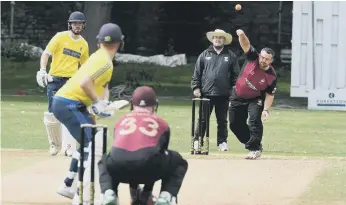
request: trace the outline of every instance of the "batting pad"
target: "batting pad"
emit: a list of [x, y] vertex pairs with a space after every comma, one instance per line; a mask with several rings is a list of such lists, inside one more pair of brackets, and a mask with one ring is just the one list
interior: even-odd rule
[[49, 112], [45, 112], [44, 115], [44, 119], [43, 119], [46, 129], [48, 139], [50, 144], [53, 144], [57, 146], [57, 147], [61, 147], [61, 123], [55, 118], [54, 114]]
[[[95, 152], [94, 177], [94, 188], [95, 192], [94, 197], [95, 195], [95, 202], [97, 198], [98, 200], [101, 194], [99, 187], [99, 175], [98, 162], [102, 159], [103, 151], [103, 130], [101, 129], [96, 133], [95, 138]], [[93, 143], [89, 143], [88, 150], [89, 153], [87, 161], [85, 163], [85, 169], [83, 179], [83, 185], [84, 189], [83, 194], [83, 202], [86, 204], [90, 204], [90, 189], [91, 181], [90, 183], [91, 175], [91, 144]]]
[[77, 143], [75, 139], [70, 133], [66, 127], [65, 125], [61, 124], [62, 138], [62, 150], [65, 151], [68, 149], [72, 154], [77, 148]]

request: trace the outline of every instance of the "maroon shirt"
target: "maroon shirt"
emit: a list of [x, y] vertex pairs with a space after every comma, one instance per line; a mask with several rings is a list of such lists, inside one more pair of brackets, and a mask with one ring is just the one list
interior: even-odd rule
[[112, 159], [117, 160], [136, 161], [145, 160], [159, 153], [159, 152], [164, 153], [164, 151], [168, 149], [169, 140], [170, 136], [170, 130], [168, 125], [165, 121], [155, 114], [151, 112], [143, 112], [133, 111], [133, 112], [126, 114], [120, 119], [116, 122], [114, 129], [114, 136], [113, 147], [111, 153]]
[[259, 66], [259, 54], [251, 45], [250, 49], [246, 55], [248, 61], [241, 72], [238, 78], [236, 83], [235, 88], [236, 93], [239, 98], [247, 99], [251, 99], [263, 96], [264, 92], [270, 94], [274, 94], [276, 90], [277, 78], [274, 68], [271, 65], [266, 71], [262, 70]]

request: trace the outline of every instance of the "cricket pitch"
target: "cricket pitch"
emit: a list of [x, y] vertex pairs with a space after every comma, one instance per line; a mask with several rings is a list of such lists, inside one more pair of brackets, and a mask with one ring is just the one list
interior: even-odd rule
[[[282, 159], [275, 159], [267, 160], [265, 159], [250, 161], [241, 158], [225, 159], [211, 158], [207, 156], [202, 159], [188, 158], [189, 168], [178, 198], [179, 205], [273, 205], [285, 205], [294, 204], [294, 202], [307, 188], [309, 184], [316, 176], [326, 166], [326, 162], [322, 160], [315, 160], [293, 159], [288, 160]], [[56, 190], [62, 182], [67, 171], [70, 162], [70, 158], [62, 156], [49, 156], [47, 152], [37, 151], [11, 150], [2, 149], [2, 191], [1, 204], [8, 205], [71, 205], [72, 201], [56, 194]], [[129, 200], [128, 185], [121, 184], [119, 188], [119, 196], [121, 204], [130, 204]], [[153, 193], [158, 194], [160, 187], [160, 182], [157, 182]], [[96, 190], [97, 197], [100, 189], [97, 185]]]

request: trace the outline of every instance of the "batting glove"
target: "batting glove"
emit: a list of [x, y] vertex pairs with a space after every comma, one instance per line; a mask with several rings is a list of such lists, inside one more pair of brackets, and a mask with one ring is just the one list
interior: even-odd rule
[[98, 101], [91, 106], [91, 108], [94, 114], [101, 118], [108, 117], [112, 116], [113, 114], [113, 112], [108, 112], [107, 113], [106, 108], [109, 104], [109, 102], [104, 100], [99, 100], [101, 101]]
[[43, 87], [43, 88], [47, 86], [48, 82], [48, 78], [47, 77], [48, 75], [45, 68], [41, 68], [37, 73], [36, 75], [36, 79], [39, 86]]

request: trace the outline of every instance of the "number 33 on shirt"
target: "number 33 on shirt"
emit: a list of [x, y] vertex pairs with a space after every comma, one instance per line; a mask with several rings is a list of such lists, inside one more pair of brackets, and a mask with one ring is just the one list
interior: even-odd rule
[[128, 135], [136, 132], [140, 132], [142, 134], [149, 136], [149, 137], [153, 137], [157, 136], [159, 126], [158, 122], [154, 119], [149, 117], [142, 118], [142, 123], [136, 124], [138, 123], [135, 117], [128, 117], [121, 121], [120, 125], [121, 127], [119, 131], [119, 134], [122, 135]]
[[162, 135], [169, 129], [167, 123], [162, 119], [158, 116], [150, 112], [133, 112], [126, 114], [122, 119], [118, 120], [114, 128], [114, 144], [112, 144], [116, 146], [129, 147], [135, 147], [140, 148], [156, 146]]

